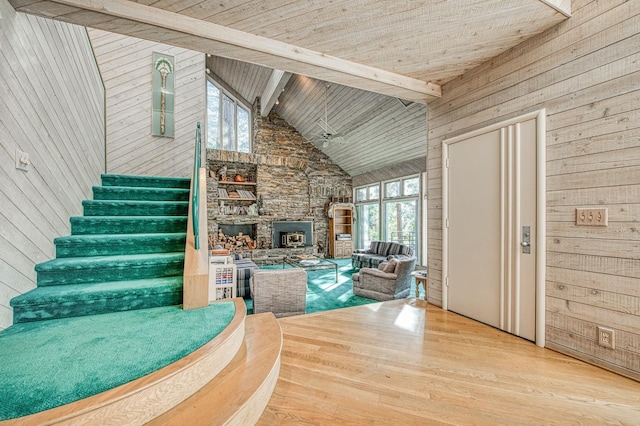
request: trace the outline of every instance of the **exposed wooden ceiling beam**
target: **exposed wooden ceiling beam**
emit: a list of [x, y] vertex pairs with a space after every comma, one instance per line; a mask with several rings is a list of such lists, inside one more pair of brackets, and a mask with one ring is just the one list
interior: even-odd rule
[[268, 115], [278, 98], [280, 94], [289, 80], [292, 74], [281, 70], [274, 69], [261, 97], [261, 114], [264, 118]]
[[[223, 43], [240, 49], [253, 51], [283, 59], [288, 72], [303, 74], [313, 77], [309, 71], [309, 64], [317, 69], [326, 81], [326, 70], [335, 72], [335, 82], [340, 84], [372, 91], [372, 82], [380, 84], [380, 93], [389, 94], [389, 87], [398, 89], [398, 97], [423, 102], [442, 96], [438, 85], [395, 73], [350, 61], [315, 51], [231, 28], [134, 2], [126, 0], [53, 0], [55, 3], [75, 7], [146, 24], [161, 28], [168, 29]], [[296, 63], [304, 65], [297, 69]]]
[[561, 13], [567, 17], [571, 17], [572, 10], [571, 7], [571, 0], [539, 0]]

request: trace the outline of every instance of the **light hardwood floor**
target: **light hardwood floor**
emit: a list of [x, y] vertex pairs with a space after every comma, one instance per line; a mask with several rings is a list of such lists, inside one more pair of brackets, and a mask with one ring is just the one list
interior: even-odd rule
[[280, 319], [284, 337], [280, 376], [273, 395], [258, 424], [334, 425], [339, 424], [361, 425], [486, 424], [494, 425], [569, 424], [594, 425], [611, 424], [640, 425], [640, 383], [547, 349], [540, 348], [529, 342], [416, 299], [405, 299], [321, 313]]

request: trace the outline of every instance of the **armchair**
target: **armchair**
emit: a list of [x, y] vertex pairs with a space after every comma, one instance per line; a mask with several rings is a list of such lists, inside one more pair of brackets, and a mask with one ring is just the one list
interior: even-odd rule
[[265, 270], [259, 269], [255, 271], [253, 276], [250, 281], [251, 296], [253, 300], [253, 313], [271, 312], [277, 317], [305, 314], [306, 310], [307, 274], [303, 269], [297, 268], [291, 268], [289, 269]]
[[[353, 294], [360, 296], [381, 301], [405, 298], [410, 294], [411, 274], [414, 270], [417, 258], [413, 257], [409, 258], [393, 259], [388, 262], [381, 263], [380, 268], [361, 268], [359, 273], [353, 274]], [[389, 269], [388, 266], [392, 261], [396, 263], [395, 269], [391, 272], [385, 272], [384, 269]]]

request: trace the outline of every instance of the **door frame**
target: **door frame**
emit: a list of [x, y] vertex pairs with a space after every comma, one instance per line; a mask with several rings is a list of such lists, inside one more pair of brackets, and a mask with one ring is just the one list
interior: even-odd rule
[[546, 109], [543, 109], [507, 120], [461, 135], [447, 139], [442, 141], [442, 208], [443, 212], [442, 231], [442, 310], [448, 310], [448, 277], [449, 273], [448, 262], [448, 240], [449, 236], [448, 227], [449, 206], [448, 205], [449, 179], [447, 170], [449, 158], [449, 145], [486, 133], [533, 119], [536, 119], [536, 183], [537, 187], [536, 194], [536, 223], [537, 231], [535, 243], [537, 247], [536, 254], [536, 311], [535, 328], [536, 332], [535, 345], [545, 347], [545, 306], [546, 284]]

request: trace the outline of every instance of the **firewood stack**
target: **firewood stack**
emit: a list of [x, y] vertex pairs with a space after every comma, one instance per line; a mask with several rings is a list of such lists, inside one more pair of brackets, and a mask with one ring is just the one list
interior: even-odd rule
[[218, 228], [217, 240], [216, 244], [220, 245], [224, 248], [236, 252], [246, 249], [252, 250], [256, 248], [256, 241], [249, 236], [240, 233], [236, 236], [230, 236], [226, 235]]

